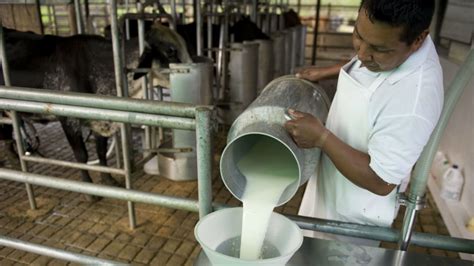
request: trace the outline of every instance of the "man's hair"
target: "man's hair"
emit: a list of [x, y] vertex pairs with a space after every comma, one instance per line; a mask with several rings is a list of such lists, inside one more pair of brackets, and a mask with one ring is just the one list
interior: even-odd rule
[[362, 0], [359, 10], [363, 7], [367, 13], [368, 18], [373, 22], [375, 21], [385, 23], [391, 26], [396, 27], [402, 26], [405, 30], [400, 37], [400, 41], [407, 43], [407, 45], [411, 45], [420, 34], [425, 30], [429, 28], [434, 12], [435, 4], [435, 0]]

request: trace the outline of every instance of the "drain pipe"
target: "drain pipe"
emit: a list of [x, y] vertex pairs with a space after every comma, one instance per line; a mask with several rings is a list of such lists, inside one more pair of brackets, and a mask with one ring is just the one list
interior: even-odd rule
[[448, 89], [440, 119], [432, 134], [428, 143], [425, 147], [416, 165], [413, 173], [410, 188], [408, 195], [400, 197], [400, 203], [406, 205], [406, 209], [402, 228], [398, 244], [400, 250], [407, 250], [410, 240], [415, 220], [416, 211], [420, 209], [424, 206], [424, 202], [426, 189], [430, 168], [441, 138], [454, 108], [464, 89], [474, 74], [474, 49], [471, 49], [465, 61], [456, 75], [452, 83]]

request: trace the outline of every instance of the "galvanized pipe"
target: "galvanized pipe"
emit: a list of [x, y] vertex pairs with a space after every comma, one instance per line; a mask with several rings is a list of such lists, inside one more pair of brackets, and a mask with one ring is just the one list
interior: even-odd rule
[[203, 47], [202, 36], [202, 28], [203, 22], [202, 24], [201, 9], [201, 1], [197, 0], [195, 5], [196, 11], [195, 9], [196, 25], [197, 29], [196, 30], [197, 36], [196, 34], [197, 42], [197, 54], [198, 56], [202, 56], [202, 50], [203, 52], [202, 45]]
[[223, 39], [223, 44], [222, 49], [223, 47], [222, 56], [222, 64], [221, 62], [222, 67], [221, 71], [222, 79], [222, 85], [221, 89], [225, 96], [225, 92], [228, 90], [229, 86], [228, 84], [229, 78], [228, 73], [229, 75], [229, 67], [228, 65], [230, 52], [229, 54], [227, 50], [225, 50], [229, 48], [229, 38], [230, 16], [230, 8], [228, 8], [229, 2], [229, 0], [224, 0], [224, 16]]
[[449, 119], [455, 107], [467, 84], [472, 78], [474, 74], [474, 49], [471, 49], [462, 66], [454, 78], [452, 83], [447, 91], [442, 112], [439, 121], [432, 134], [428, 143], [423, 150], [413, 172], [412, 178], [410, 182], [410, 189], [408, 194], [407, 207], [400, 237], [399, 246], [400, 250], [406, 250], [409, 244], [417, 206], [425, 196], [429, 173], [433, 159], [438, 147]]
[[114, 67], [117, 95], [119, 97], [126, 96], [127, 92], [125, 88], [126, 88], [126, 84], [123, 72], [124, 68], [124, 64], [122, 60], [121, 52], [121, 44], [119, 40], [119, 33], [117, 13], [117, 4], [116, 0], [111, 0], [109, 8], [111, 27], [111, 32], [113, 51]]
[[176, 0], [170, 0], [171, 14], [172, 18], [175, 24], [177, 21], [176, 5]]
[[313, 30], [313, 44], [312, 51], [311, 64], [314, 65], [316, 61], [317, 53], [317, 40], [318, 34], [319, 22], [320, 14], [321, 0], [317, 0], [316, 6], [316, 10], [315, 19], [316, 19]]
[[[120, 124], [121, 133], [122, 151], [123, 156], [125, 179], [125, 188], [131, 191], [132, 187], [131, 177], [132, 171], [131, 158], [130, 139], [129, 137], [131, 132], [129, 126], [126, 124]], [[133, 201], [128, 201], [127, 204], [129, 212], [129, 222], [131, 230], [135, 229], [136, 225], [136, 217], [134, 205]]]
[[82, 12], [80, 0], [74, 0], [75, 13], [76, 19], [77, 32], [78, 34], [82, 34], [84, 33], [84, 29], [82, 17]]
[[257, 23], [257, 13], [258, 5], [257, 0], [252, 0], [251, 16], [251, 20], [255, 23]]
[[112, 110], [136, 112], [141, 112], [145, 113], [194, 118], [196, 110], [196, 106], [191, 104], [179, 103], [165, 102], [149, 101], [137, 99], [132, 99], [120, 98], [112, 96], [99, 95], [83, 93], [38, 89], [15, 87], [10, 87], [0, 86], [0, 98], [33, 101], [37, 102], [61, 104], [68, 105], [86, 107], [99, 108]]
[[138, 202], [152, 204], [161, 206], [189, 211], [198, 212], [198, 202], [194, 200], [171, 196], [159, 195], [153, 193], [136, 191], [122, 188], [90, 183], [59, 178], [36, 174], [17, 171], [9, 169], [0, 169], [0, 179], [21, 182], [25, 182], [36, 185], [80, 193], [93, 195], [121, 200]]
[[121, 152], [120, 148], [119, 141], [117, 134], [114, 134], [113, 138], [114, 138], [115, 145], [115, 149], [116, 161], [117, 168], [122, 168], [122, 161], [120, 157], [120, 152]]
[[0, 236], [0, 245], [29, 252], [54, 258], [64, 260], [71, 262], [76, 262], [81, 264], [94, 265], [128, 265], [123, 263], [110, 260], [102, 259], [81, 254], [71, 252], [55, 248], [27, 242], [3, 236]]
[[[0, 59], [1, 59], [4, 82], [6, 86], [11, 86], [10, 74], [9, 70], [9, 66], [6, 54], [6, 50], [4, 34], [3, 27], [1, 20], [0, 21]], [[12, 115], [12, 121], [16, 143], [19, 154], [24, 154], [24, 149], [22, 139], [20, 132], [20, 121], [17, 112], [13, 110]], [[27, 193], [30, 206], [31, 209], [35, 210], [37, 207], [32, 186], [25, 182], [25, 186]], [[26, 162], [22, 160], [20, 155], [20, 163], [22, 171], [27, 171], [27, 166]], [[7, 107], [2, 109], [8, 109]]]
[[25, 155], [21, 155], [21, 157], [24, 161], [28, 161], [32, 162], [62, 166], [77, 169], [85, 170], [89, 170], [106, 173], [123, 175], [125, 174], [123, 169], [94, 165], [90, 165], [82, 163], [70, 162], [41, 157], [37, 156]]
[[[144, 20], [140, 18], [139, 20], [138, 18], [138, 34], [139, 50], [139, 54], [143, 53], [145, 49], [145, 29]], [[149, 84], [148, 79], [148, 75], [144, 75], [144, 76], [141, 80], [142, 89], [144, 97], [144, 99], [149, 100], [150, 98], [150, 93], [148, 85]], [[145, 140], [144, 140], [146, 149], [147, 148], [153, 148], [152, 144], [151, 127], [149, 126], [145, 126], [144, 132], [145, 136]], [[143, 4], [139, 2], [137, 2], [137, 9], [138, 13], [143, 13], [144, 11]], [[144, 152], [144, 153], [145, 158], [148, 154], [149, 153]]]
[[[211, 16], [207, 16], [207, 43], [208, 53], [208, 57], [212, 59], [212, 49], [211, 51], [212, 45], [212, 39], [213, 35], [212, 28], [212, 21]], [[215, 0], [211, 0], [210, 4], [208, 6], [208, 14], [212, 14], [213, 13], [214, 5]]]
[[197, 124], [196, 131], [196, 137], [198, 173], [198, 188], [199, 210], [200, 219], [212, 211], [212, 186], [211, 182], [212, 176], [212, 164], [211, 135], [212, 131], [211, 116], [211, 109], [204, 107], [198, 107], [196, 115], [196, 120]]
[[117, 122], [155, 126], [160, 126], [168, 128], [184, 129], [193, 130], [196, 124], [194, 119], [186, 118], [180, 118], [168, 116], [153, 115], [142, 113], [137, 113], [122, 111], [109, 110], [86, 107], [72, 106], [32, 102], [17, 100], [4, 99], [0, 98], [0, 109], [14, 110], [23, 112], [49, 114], [61, 116], [67, 116], [92, 120], [109, 120]]
[[[327, 220], [302, 216], [286, 215], [289, 218], [295, 222], [303, 229], [348, 236], [375, 240], [380, 241], [397, 242], [399, 238], [399, 231], [388, 227], [381, 227], [344, 222]], [[455, 238], [446, 236], [414, 232], [412, 239], [412, 243], [420, 246], [454, 251], [459, 252], [474, 253], [474, 240]]]
[[[114, 67], [117, 95], [119, 97], [128, 97], [128, 85], [124, 67], [124, 52], [122, 48], [121, 43], [119, 40], [119, 35], [117, 11], [117, 5], [116, 0], [111, 0], [110, 5], [111, 27], [114, 62]], [[120, 126], [122, 145], [122, 150], [124, 162], [124, 169], [126, 185], [127, 190], [131, 188], [131, 170], [129, 142], [130, 141], [129, 134], [130, 131], [128, 125], [122, 123]], [[136, 226], [135, 210], [132, 201], [127, 202], [129, 213], [130, 228], [134, 229]]]
[[[15, 140], [18, 152], [18, 154], [25, 154], [25, 150], [23, 144], [23, 140], [20, 131], [20, 119], [16, 111], [12, 111], [12, 115], [13, 125]], [[35, 199], [33, 188], [30, 183], [25, 183], [25, 187], [26, 189], [30, 207], [33, 211], [37, 209], [37, 205]], [[21, 158], [21, 155], [20, 158], [20, 162], [21, 170], [24, 172], [28, 172], [28, 167], [26, 161]]]

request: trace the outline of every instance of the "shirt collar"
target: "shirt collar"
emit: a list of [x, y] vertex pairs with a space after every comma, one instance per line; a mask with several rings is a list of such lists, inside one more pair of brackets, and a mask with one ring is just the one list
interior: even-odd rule
[[428, 35], [419, 49], [413, 53], [406, 59], [404, 63], [397, 67], [394, 71], [387, 79], [390, 84], [394, 84], [403, 78], [417, 69], [425, 62], [428, 55], [431, 50], [434, 49], [434, 45], [429, 35]]

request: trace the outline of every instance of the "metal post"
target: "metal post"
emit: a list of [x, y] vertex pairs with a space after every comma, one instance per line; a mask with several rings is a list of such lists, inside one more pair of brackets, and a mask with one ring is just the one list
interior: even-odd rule
[[211, 0], [210, 4], [208, 6], [207, 26], [207, 39], [208, 57], [211, 58], [212, 58], [212, 40], [213, 36], [212, 27], [212, 19], [214, 3], [215, 0]]
[[228, 37], [229, 21], [229, 17], [228, 0], [224, 0], [223, 5], [224, 3], [224, 22], [221, 26], [221, 36], [219, 48], [220, 58], [220, 72], [218, 67], [218, 71], [219, 75], [218, 76], [220, 82], [222, 78], [222, 83], [220, 86], [219, 99], [223, 99], [225, 97], [225, 93], [228, 88], [228, 50], [227, 52], [228, 44]]
[[[21, 167], [22, 171], [26, 172], [28, 171], [26, 162], [23, 159], [24, 151], [23, 144], [19, 128], [20, 126], [19, 118], [16, 111], [12, 111], [12, 116], [14, 132]], [[2, 64], [3, 74], [5, 86], [11, 86], [11, 82], [9, 72], [9, 65], [7, 60], [6, 51], [5, 41], [3, 27], [1, 20], [0, 21], [0, 56]], [[35, 201], [33, 189], [31, 185], [27, 183], [25, 185], [31, 209], [36, 210], [37, 206]]]
[[41, 6], [40, 0], [36, 0], [35, 3], [35, 5], [38, 17], [38, 22], [40, 30], [40, 34], [43, 35], [44, 33], [44, 26], [42, 21]]
[[[110, 4], [111, 24], [112, 39], [114, 59], [114, 65], [117, 93], [118, 97], [128, 97], [128, 92], [126, 78], [124, 74], [123, 63], [123, 59], [121, 55], [121, 47], [120, 47], [117, 17], [117, 5], [116, 0], [111, 0]], [[129, 131], [124, 123], [120, 125], [121, 132], [122, 148], [124, 158], [124, 167], [126, 186], [127, 189], [131, 189], [131, 167], [130, 158], [129, 139], [128, 135]], [[129, 220], [131, 229], [135, 229], [136, 225], [135, 209], [134, 208], [133, 202], [129, 201], [127, 202], [129, 213]]]
[[251, 20], [255, 23], [257, 23], [257, 13], [258, 5], [257, 0], [252, 0], [251, 18]]
[[[144, 20], [139, 18], [138, 21], [138, 33], [139, 51], [140, 55], [144, 52], [145, 46], [145, 31]], [[143, 90], [144, 98], [148, 100], [150, 99], [150, 91], [148, 85], [149, 84], [148, 79], [148, 75], [146, 75], [142, 78], [141, 82], [142, 90]], [[153, 148], [151, 140], [152, 138], [151, 131], [151, 127], [149, 126], [145, 126], [144, 133], [145, 131], [145, 148], [149, 149]], [[137, 2], [137, 11], [139, 14], [143, 14], [144, 12], [143, 4], [139, 2]], [[143, 153], [145, 157], [149, 155], [148, 151]]]
[[114, 134], [113, 138], [114, 138], [115, 147], [115, 151], [116, 161], [117, 168], [122, 168], [122, 164], [120, 156], [121, 152], [119, 142], [120, 144], [117, 134]]
[[182, 0], [182, 7], [183, 11], [182, 12], [182, 16], [181, 21], [182, 19], [182, 24], [185, 24], [186, 22], [186, 0]]
[[55, 35], [58, 35], [58, 26], [56, 13], [55, 6], [53, 5], [50, 6], [52, 10], [53, 21], [52, 19], [53, 23], [53, 30], [55, 31], [53, 31]]
[[176, 0], [170, 0], [171, 14], [173, 20], [175, 24], [178, 24], [176, 8]]
[[415, 219], [415, 212], [424, 198], [430, 169], [432, 162], [440, 141], [450, 117], [464, 89], [474, 74], [474, 49], [471, 49], [465, 61], [456, 75], [452, 83], [447, 91], [442, 112], [439, 121], [432, 134], [428, 143], [425, 147], [417, 163], [413, 172], [413, 177], [410, 183], [410, 190], [408, 194], [407, 205], [404, 221], [398, 245], [401, 250], [406, 250], [409, 244]]
[[316, 9], [316, 18], [315, 25], [313, 29], [313, 40], [312, 55], [311, 64], [314, 65], [316, 60], [317, 50], [317, 41], [319, 24], [320, 12], [321, 0], [317, 0]]
[[212, 175], [212, 167], [211, 136], [212, 132], [211, 115], [211, 110], [206, 107], [199, 107], [196, 111], [196, 139], [197, 153], [198, 175], [198, 184], [199, 214], [201, 218], [208, 214], [212, 211], [212, 187], [211, 183]]
[[197, 54], [198, 56], [202, 56], [202, 48], [203, 44], [202, 39], [202, 28], [203, 22], [202, 24], [201, 9], [201, 5], [200, 0], [196, 0], [195, 9], [196, 24], [197, 30], [196, 28], [197, 48]]
[[[125, 40], [130, 40], [130, 24], [128, 19], [125, 19]], [[125, 13], [129, 14], [129, 0], [125, 0]]]
[[77, 33], [79, 34], [83, 34], [84, 32], [84, 30], [82, 18], [82, 12], [80, 0], [74, 0], [75, 13], [76, 19]]

